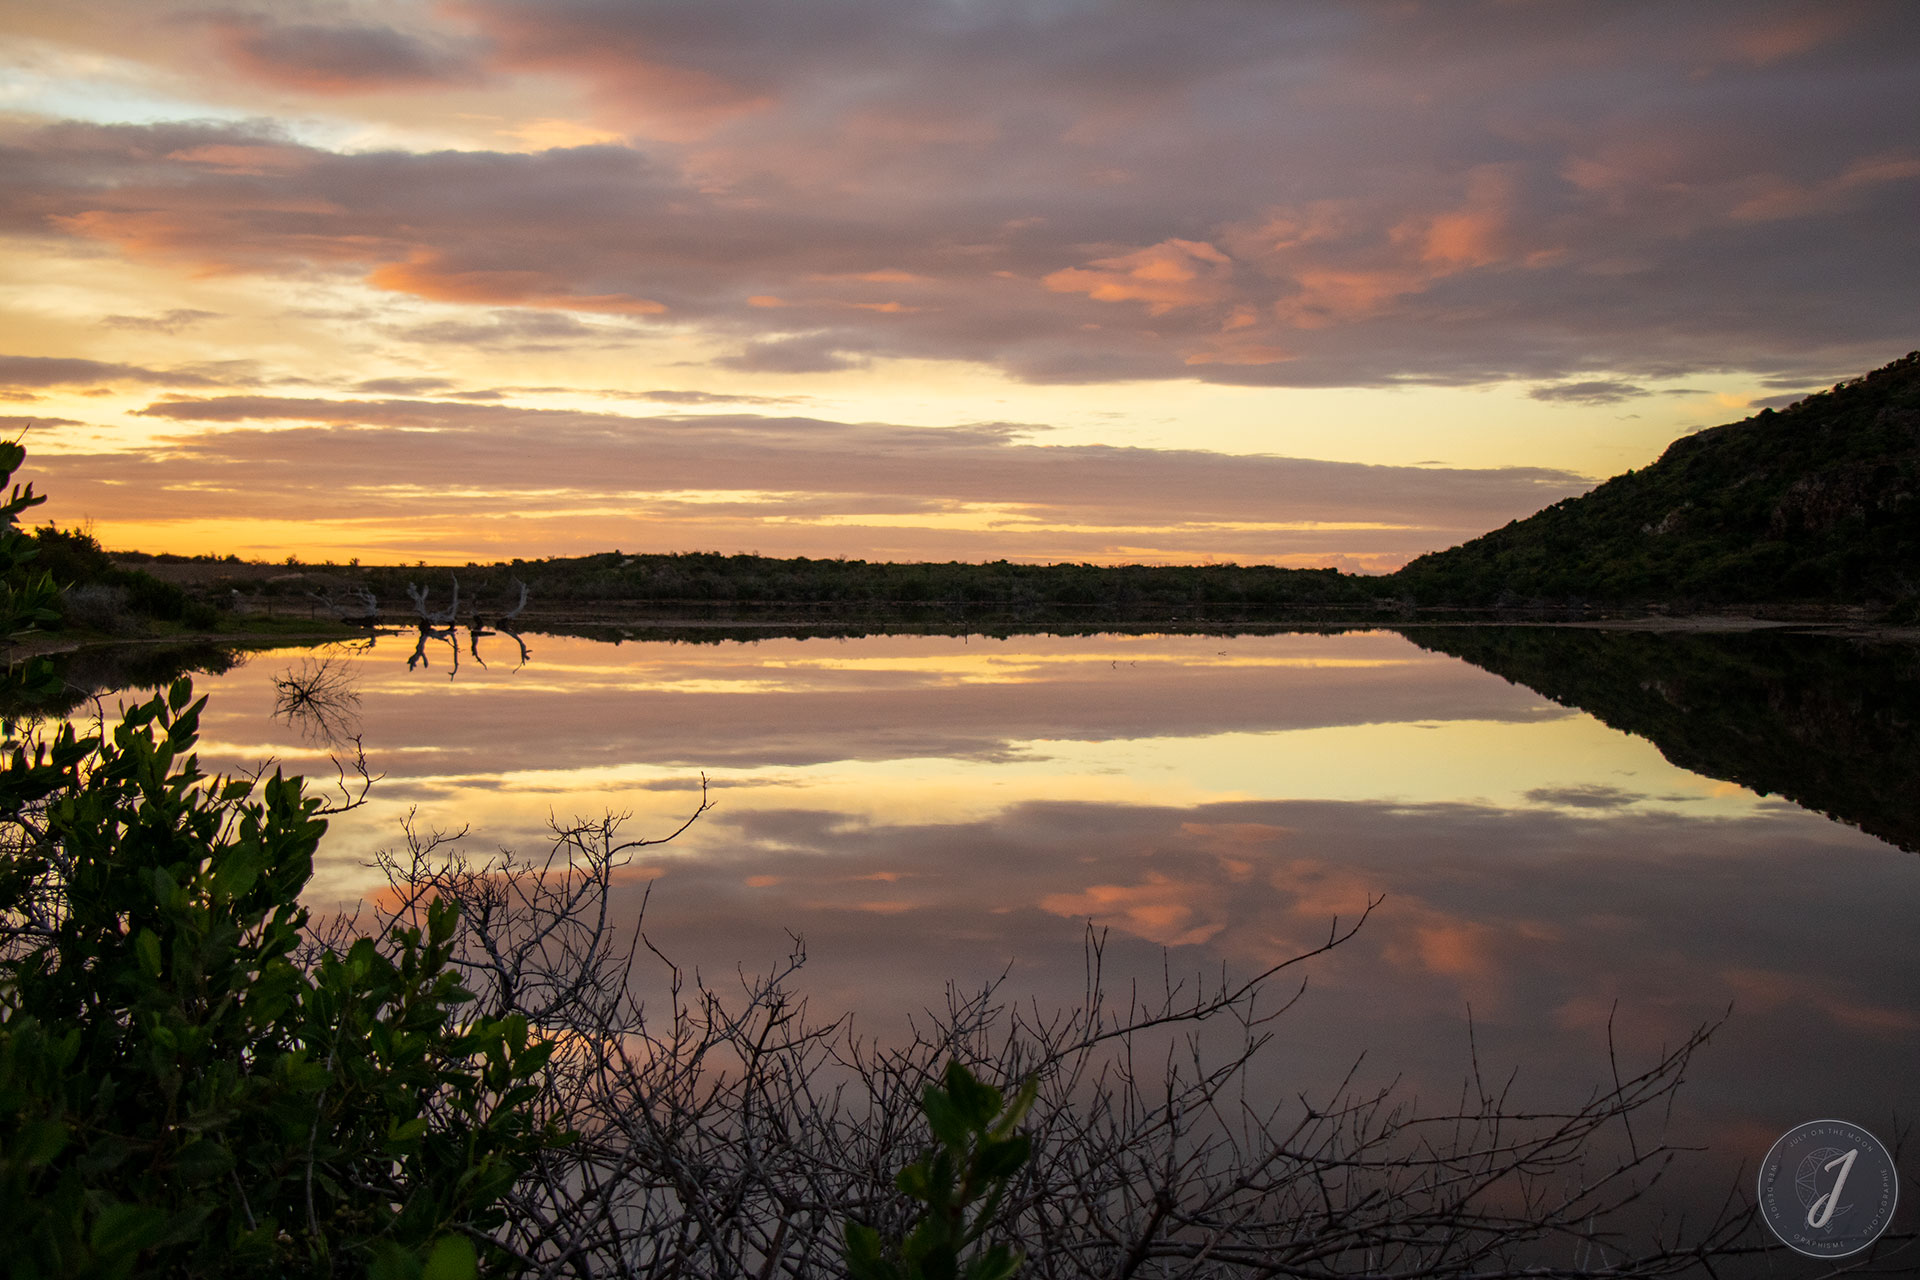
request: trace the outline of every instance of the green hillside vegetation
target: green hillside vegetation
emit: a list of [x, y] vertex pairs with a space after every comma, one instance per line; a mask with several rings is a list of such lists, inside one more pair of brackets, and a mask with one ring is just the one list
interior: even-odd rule
[[1799, 602], [1895, 605], [1907, 621], [1920, 594], [1920, 357], [1919, 352], [1777, 412], [1772, 410], [1675, 441], [1658, 461], [1453, 549], [1418, 558], [1389, 579], [1416, 604], [1671, 603], [1686, 605]]
[[[413, 585], [431, 589], [430, 609], [450, 605], [450, 580], [458, 580], [462, 620], [475, 609], [490, 620], [513, 605], [519, 582], [529, 587], [528, 624], [546, 623], [582, 604], [623, 607], [640, 616], [723, 618], [774, 606], [807, 617], [891, 617], [906, 620], [958, 617], [1036, 622], [1085, 618], [1165, 621], [1203, 611], [1218, 618], [1253, 617], [1272, 610], [1372, 608], [1378, 601], [1383, 580], [1322, 569], [1233, 564], [1186, 566], [869, 561], [715, 553], [633, 554], [615, 552], [468, 566], [382, 566], [207, 564], [219, 573], [206, 588], [217, 602], [227, 592], [287, 602], [303, 615], [328, 616], [326, 608], [313, 609], [315, 596], [347, 601], [360, 589], [374, 593], [383, 620], [404, 621], [415, 611], [407, 591]], [[149, 565], [163, 575], [183, 557], [118, 555], [124, 563]]]
[[48, 523], [25, 536], [25, 546], [36, 571], [46, 573], [61, 590], [56, 609], [60, 616], [43, 624], [47, 629], [92, 631], [113, 635], [141, 634], [162, 623], [204, 630], [220, 623], [217, 612], [176, 585], [160, 580], [136, 567], [117, 563], [87, 531], [62, 530]]

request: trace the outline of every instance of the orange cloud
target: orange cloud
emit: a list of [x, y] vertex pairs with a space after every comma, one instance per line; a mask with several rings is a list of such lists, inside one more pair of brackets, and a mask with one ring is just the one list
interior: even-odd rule
[[416, 250], [405, 263], [389, 263], [370, 272], [366, 278], [374, 287], [440, 301], [515, 306], [634, 315], [663, 314], [667, 308], [657, 301], [626, 294], [581, 295], [555, 291], [550, 275], [543, 271], [504, 269], [480, 270], [447, 268], [443, 255], [429, 250]]
[[1459, 978], [1484, 979], [1494, 974], [1497, 968], [1491, 943], [1492, 930], [1476, 921], [1456, 920], [1419, 927], [1412, 930], [1412, 948], [1401, 951], [1401, 956], [1414, 955], [1422, 967], [1433, 973]]
[[1086, 267], [1061, 269], [1042, 278], [1047, 289], [1063, 293], [1083, 293], [1096, 300], [1109, 302], [1144, 301], [1151, 315], [1161, 315], [1179, 308], [1207, 305], [1224, 300], [1229, 294], [1233, 260], [1209, 243], [1178, 239], [1172, 239], [1126, 254], [1095, 260]]
[[1466, 200], [1460, 207], [1434, 215], [1423, 223], [1415, 220], [1396, 229], [1396, 236], [1405, 235], [1421, 244], [1420, 261], [1449, 271], [1488, 266], [1505, 258], [1504, 244], [1512, 214], [1513, 178], [1503, 167], [1479, 166], [1469, 174]]
[[1217, 903], [1203, 900], [1215, 897], [1216, 885], [1180, 882], [1158, 872], [1150, 872], [1143, 883], [1132, 885], [1094, 885], [1074, 893], [1057, 893], [1043, 897], [1038, 905], [1050, 913], [1070, 917], [1090, 917], [1098, 924], [1107, 924], [1164, 946], [1196, 945], [1209, 941], [1226, 926], [1218, 917]]

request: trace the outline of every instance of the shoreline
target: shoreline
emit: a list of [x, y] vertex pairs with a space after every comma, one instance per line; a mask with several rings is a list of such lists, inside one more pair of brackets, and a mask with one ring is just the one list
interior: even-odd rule
[[[778, 617], [659, 616], [609, 605], [578, 610], [552, 610], [527, 618], [520, 632], [526, 635], [573, 635], [614, 641], [647, 639], [647, 633], [743, 632], [768, 634], [859, 632], [863, 634], [1022, 634], [1090, 632], [1256, 634], [1278, 631], [1325, 631], [1502, 628], [1540, 628], [1662, 634], [1732, 634], [1784, 632], [1854, 638], [1889, 643], [1920, 644], [1920, 626], [1881, 624], [1859, 616], [1865, 610], [1847, 610], [1851, 616], [1768, 618], [1747, 613], [1657, 614], [1628, 617], [1458, 616], [1463, 610], [1447, 610], [1438, 617], [1405, 612], [1346, 618], [1328, 617], [1323, 610], [1303, 610], [1293, 617], [1032, 618], [1001, 616], [912, 618], [878, 612], [828, 618], [799, 609]], [[244, 629], [123, 636], [99, 634], [40, 633], [23, 637], [8, 647], [10, 663], [90, 649], [207, 646], [240, 649], [302, 647], [416, 633], [419, 623], [403, 618], [366, 627], [318, 626], [270, 630]]]

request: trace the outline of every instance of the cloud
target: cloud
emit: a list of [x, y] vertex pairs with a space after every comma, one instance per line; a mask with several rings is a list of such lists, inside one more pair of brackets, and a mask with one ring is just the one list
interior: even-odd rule
[[1525, 793], [1525, 799], [1536, 804], [1598, 810], [1615, 809], [1630, 805], [1643, 797], [1616, 787], [1600, 784], [1583, 784], [1576, 786], [1531, 789]]
[[135, 365], [66, 357], [0, 356], [0, 387], [16, 390], [62, 387], [81, 387], [119, 383], [154, 384], [187, 387], [214, 387], [222, 385], [222, 380], [192, 371], [162, 371]]
[[174, 334], [208, 320], [220, 318], [220, 313], [190, 308], [175, 308], [156, 316], [108, 315], [100, 322], [107, 327]]
[[690, 390], [657, 389], [632, 393], [620, 393], [639, 399], [671, 404], [690, 405], [726, 404], [772, 404], [781, 402], [787, 398]]
[[1144, 302], [1149, 315], [1158, 316], [1177, 309], [1217, 303], [1231, 296], [1231, 259], [1209, 243], [1174, 239], [1133, 252], [1095, 260], [1085, 268], [1069, 268], [1049, 274], [1041, 281], [1050, 291], [1083, 294], [1102, 302]]
[[[402, 538], [519, 540], [509, 555], [539, 547], [601, 549], [609, 545], [783, 547], [788, 554], [856, 554], [907, 559], [1199, 559], [1209, 554], [1294, 563], [1396, 564], [1425, 549], [1451, 544], [1587, 487], [1582, 478], [1538, 467], [1459, 470], [1378, 466], [1209, 452], [1024, 443], [1026, 428], [1004, 422], [928, 428], [729, 413], [647, 416], [397, 398], [357, 400], [231, 395], [163, 398], [137, 412], [154, 421], [194, 425], [196, 433], [155, 439], [135, 454], [68, 455], [44, 460], [64, 504], [105, 519], [172, 520], [213, 500], [232, 518], [375, 521], [400, 526]], [[518, 513], [513, 521], [473, 522], [475, 508]], [[116, 483], [138, 473], [137, 493]]]
[[[363, 393], [385, 395], [413, 396], [451, 391], [455, 384], [444, 378], [429, 376], [388, 377], [365, 380], [355, 384], [353, 389]], [[470, 392], [465, 394], [487, 394]]]
[[599, 343], [619, 340], [617, 336], [569, 315], [538, 311], [500, 310], [476, 320], [450, 319], [395, 327], [393, 333], [408, 340], [429, 345], [467, 346], [524, 351], [564, 350], [585, 343]]
[[[1899, 284], [1920, 270], [1909, 218], [1920, 166], [1907, 106], [1920, 79], [1920, 36], [1899, 7], [1864, 3], [1827, 22], [1797, 25], [1726, 5], [1604, 10], [1549, 5], [1519, 21], [1506, 5], [1354, 10], [1342, 5], [1123, 7], [1093, 23], [1077, 7], [850, 0], [793, 12], [743, 0], [640, 5], [477, 0], [403, 38], [315, 14], [314, 26], [357, 35], [315, 44], [316, 76], [431, 77], [418, 44], [462, 50], [495, 77], [536, 76], [592, 103], [587, 135], [628, 140], [540, 151], [323, 149], [255, 124], [11, 125], [0, 136], [0, 227], [28, 236], [74, 237], [199, 271], [362, 281], [403, 298], [576, 317], [701, 339], [726, 369], [829, 373], [891, 358], [965, 361], [1040, 384], [1177, 378], [1272, 386], [1623, 382], [1732, 371], [1766, 374], [1870, 367], [1912, 345], [1910, 301]], [[260, 43], [283, 28], [260, 16], [234, 28]], [[593, 338], [556, 332], [544, 338], [480, 337], [497, 345]], [[412, 341], [462, 341], [455, 330], [421, 326]]]
[[480, 69], [470, 52], [389, 27], [354, 23], [282, 23], [260, 14], [211, 17], [207, 22], [218, 51], [230, 65], [256, 81], [271, 86], [327, 95], [394, 90], [417, 90], [474, 83], [481, 79]]
[[715, 362], [723, 367], [755, 372], [810, 373], [839, 371], [864, 365], [866, 360], [844, 354], [836, 338], [824, 335], [802, 335], [751, 343], [737, 354], [720, 358]]
[[1631, 383], [1609, 379], [1581, 381], [1533, 388], [1528, 392], [1529, 398], [1548, 403], [1574, 403], [1588, 405], [1611, 404], [1650, 394], [1646, 390]]

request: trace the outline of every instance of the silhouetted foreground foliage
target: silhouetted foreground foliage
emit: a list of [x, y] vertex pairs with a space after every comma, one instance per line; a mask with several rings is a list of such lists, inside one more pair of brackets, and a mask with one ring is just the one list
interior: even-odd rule
[[[21, 1277], [348, 1275], [449, 1280], [473, 1275], [502, 1219], [500, 1200], [540, 1150], [567, 1138], [532, 1119], [533, 1080], [552, 1051], [518, 1014], [473, 1017], [450, 960], [456, 922], [451, 903], [426, 903], [421, 925], [315, 948], [299, 901], [326, 821], [298, 779], [208, 778], [191, 755], [201, 706], [184, 679], [162, 696], [126, 711], [111, 735], [80, 735], [70, 724], [22, 741], [9, 729], [0, 781], [0, 1191], [7, 1205], [7, 1273]], [[18, 489], [0, 511], [0, 623], [10, 640], [57, 619], [54, 582], [16, 521], [38, 498]], [[46, 682], [45, 664], [9, 665], [5, 680], [18, 697]], [[0, 445], [0, 484], [22, 461], [21, 449]]]
[[1791, 406], [1679, 439], [1656, 462], [1458, 547], [1418, 558], [1390, 578], [1396, 590], [1422, 604], [1479, 605], [1536, 601], [1739, 603], [1798, 601], [1882, 604], [1908, 622], [1920, 617], [1920, 351]]
[[552, 1045], [529, 1040], [527, 1020], [512, 1014], [472, 1018], [450, 958], [456, 923], [452, 904], [430, 903], [420, 925], [324, 949], [296, 963], [308, 916], [299, 902], [325, 822], [297, 779], [225, 780], [201, 775], [191, 754], [200, 706], [183, 680], [164, 697], [128, 711], [109, 739], [77, 736], [70, 725], [36, 749], [16, 748], [0, 781], [0, 993], [0, 1181], [9, 1196], [14, 1276], [363, 1274], [370, 1264], [400, 1275], [439, 1255], [445, 1268], [501, 1223], [500, 1198], [557, 1132], [539, 1127], [524, 1108]]

